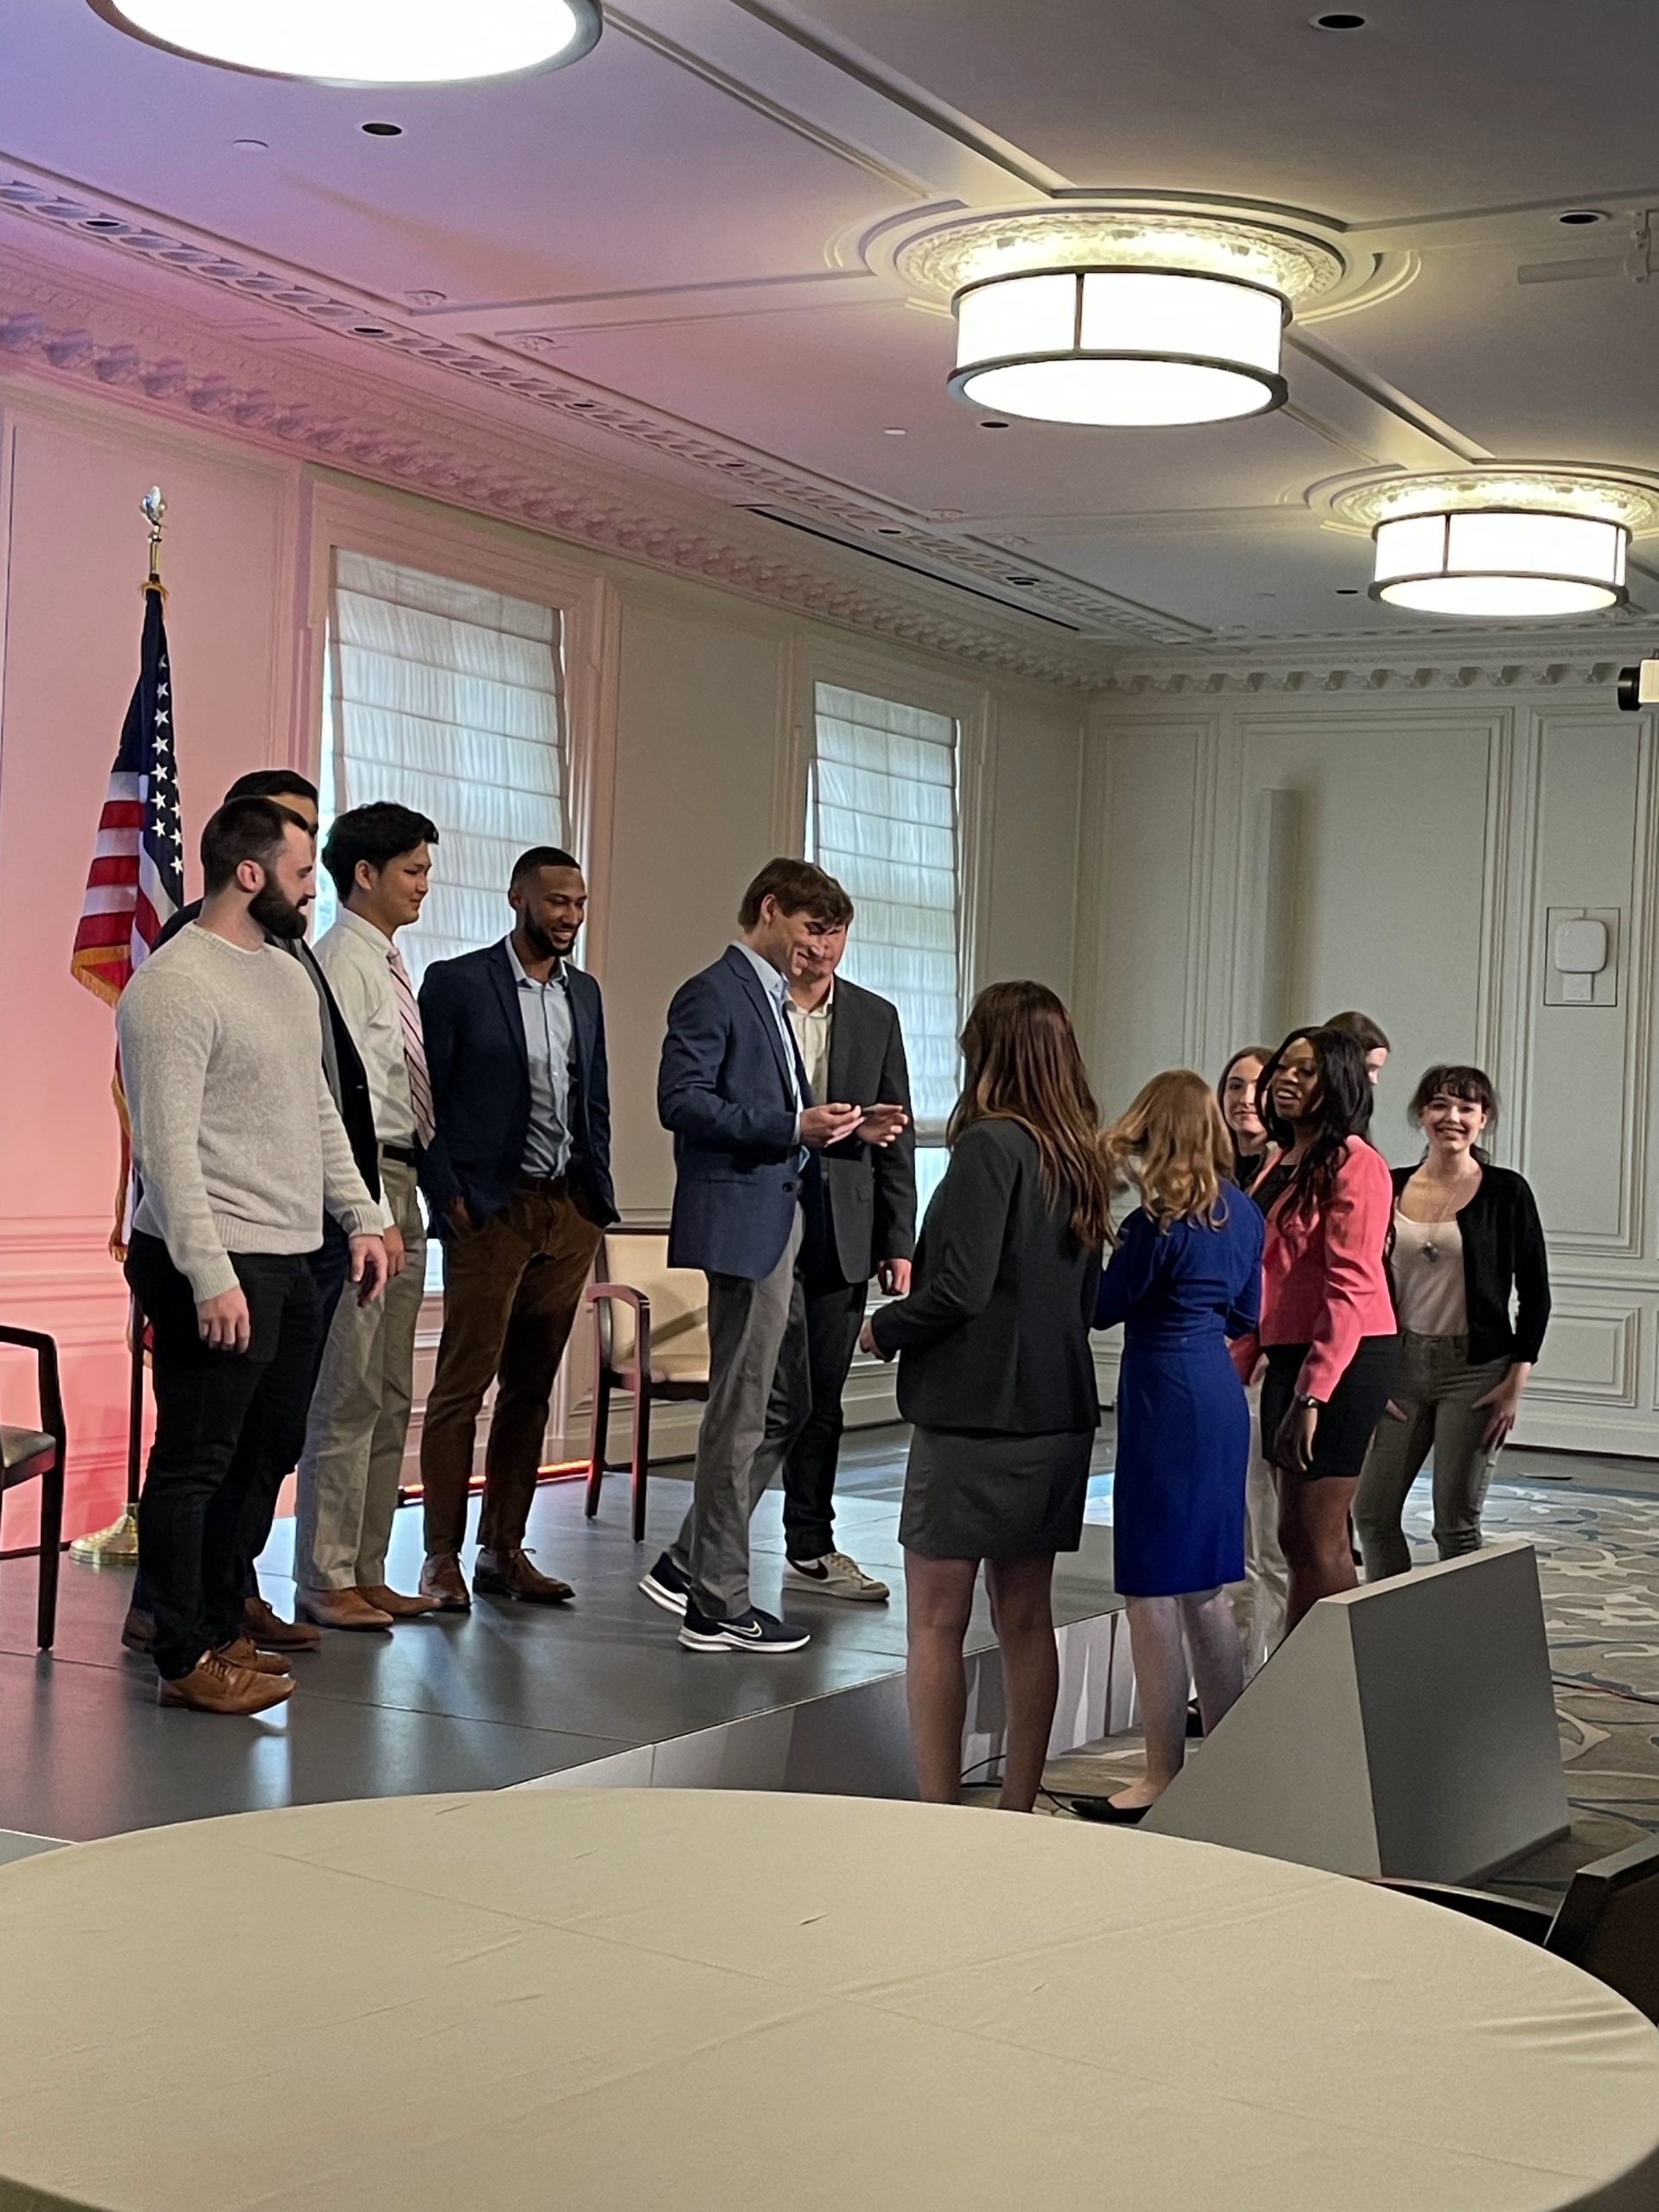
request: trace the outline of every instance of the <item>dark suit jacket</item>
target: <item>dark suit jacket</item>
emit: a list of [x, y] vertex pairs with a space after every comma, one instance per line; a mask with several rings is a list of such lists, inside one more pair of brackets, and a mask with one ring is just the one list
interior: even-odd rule
[[911, 1294], [876, 1311], [871, 1326], [881, 1351], [899, 1354], [898, 1402], [904, 1418], [931, 1428], [1027, 1434], [1092, 1429], [1098, 1426], [1098, 1401], [1090, 1337], [1100, 1270], [1100, 1252], [1082, 1248], [1071, 1232], [1068, 1203], [1052, 1207], [1041, 1186], [1038, 1147], [1029, 1133], [1014, 1122], [989, 1119], [971, 1124], [958, 1139], [923, 1227]]
[[[322, 970], [307, 943], [301, 938], [296, 950], [320, 992], [332, 1028], [340, 1080], [337, 1104], [359, 1172], [372, 1196], [381, 1196], [378, 1142], [368, 1080], [360, 1056]], [[202, 902], [198, 899], [182, 907], [162, 930], [154, 950], [168, 942], [200, 917]]]
[[[505, 1211], [521, 1173], [531, 1107], [527, 1048], [513, 971], [503, 943], [429, 967], [422, 982], [419, 1002], [435, 1111], [435, 1134], [422, 1160], [421, 1179], [435, 1227], [443, 1233], [446, 1207], [460, 1195], [476, 1223]], [[575, 1061], [570, 1092], [572, 1152], [569, 1173], [597, 1220], [607, 1225], [618, 1218], [611, 1174], [608, 1076], [601, 996], [594, 979], [568, 965]]]
[[674, 1135], [677, 1179], [671, 1228], [669, 1263], [759, 1281], [770, 1274], [784, 1254], [801, 1194], [803, 1175], [789, 1051], [753, 966], [740, 949], [730, 947], [717, 962], [683, 984], [671, 1005], [660, 1064], [658, 1096], [660, 1120]]
[[[914, 1130], [909, 1126], [891, 1147], [879, 1148], [853, 1139], [823, 1152], [823, 1211], [830, 1256], [847, 1285], [867, 1282], [880, 1262], [913, 1256], [917, 1205]], [[862, 1104], [896, 1103], [910, 1109], [908, 1074], [898, 1010], [888, 1000], [837, 977], [832, 1002], [826, 1085], [827, 1101]]]

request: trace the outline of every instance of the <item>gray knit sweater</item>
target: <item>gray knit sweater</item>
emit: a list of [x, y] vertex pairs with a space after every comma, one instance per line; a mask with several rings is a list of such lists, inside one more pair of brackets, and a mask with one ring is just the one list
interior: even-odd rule
[[321, 1067], [316, 993], [296, 959], [273, 944], [246, 950], [194, 924], [143, 963], [121, 995], [116, 1021], [142, 1197], [133, 1226], [162, 1239], [200, 1303], [237, 1286], [229, 1253], [301, 1255], [318, 1248], [325, 1206], [350, 1234], [378, 1233], [384, 1216], [362, 1184]]

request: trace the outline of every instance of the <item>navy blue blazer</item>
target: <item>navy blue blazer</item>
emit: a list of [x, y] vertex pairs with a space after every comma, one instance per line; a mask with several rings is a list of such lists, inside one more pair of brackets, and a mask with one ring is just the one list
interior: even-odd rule
[[[419, 1002], [434, 1103], [435, 1134], [422, 1160], [421, 1180], [437, 1230], [443, 1232], [447, 1205], [460, 1195], [476, 1223], [505, 1211], [521, 1172], [531, 1110], [528, 1055], [515, 978], [504, 944], [433, 963], [423, 978]], [[567, 965], [575, 1062], [571, 1088], [572, 1181], [582, 1186], [590, 1211], [605, 1225], [618, 1219], [611, 1173], [608, 1075], [601, 991], [592, 976]]]
[[660, 1065], [658, 1096], [660, 1120], [674, 1135], [677, 1178], [670, 1238], [669, 1264], [760, 1281], [770, 1274], [784, 1254], [801, 1193], [802, 1173], [790, 1058], [777, 1020], [751, 963], [739, 949], [729, 946], [720, 960], [683, 984], [671, 1002]]

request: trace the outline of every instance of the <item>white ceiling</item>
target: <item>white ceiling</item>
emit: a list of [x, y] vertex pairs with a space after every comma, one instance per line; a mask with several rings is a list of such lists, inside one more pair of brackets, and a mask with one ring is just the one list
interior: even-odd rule
[[[1659, 206], [1656, 0], [1354, 0], [1367, 27], [1341, 35], [1311, 29], [1305, 0], [632, 0], [575, 68], [493, 86], [366, 92], [287, 84], [191, 64], [123, 37], [80, 0], [4, 0], [0, 13], [0, 175], [61, 183], [87, 205], [185, 241], [216, 243], [360, 309], [337, 335], [283, 317], [277, 343], [368, 354], [395, 377], [384, 333], [412, 332], [523, 367], [596, 404], [620, 455], [686, 480], [688, 443], [653, 461], [663, 427], [696, 433], [702, 482], [732, 504], [759, 504], [753, 463], [772, 473], [764, 503], [1117, 642], [1410, 635], [1421, 620], [1369, 601], [1367, 544], [1325, 524], [1307, 495], [1323, 480], [1373, 464], [1427, 467], [1489, 456], [1597, 461], [1659, 471], [1659, 288], [1620, 269], [1641, 211]], [[1402, 283], [1375, 304], [1297, 329], [1283, 415], [1192, 431], [1092, 432], [1017, 423], [994, 431], [945, 391], [952, 328], [866, 261], [860, 246], [882, 223], [931, 209], [1035, 207], [1064, 192], [1182, 192], [1300, 208], [1345, 230], [1345, 250], [1387, 256]], [[1659, 611], [1659, 543], [1637, 549], [1637, 613]], [[1519, 269], [1606, 260], [1612, 273], [1523, 284]], [[145, 261], [113, 237], [101, 251], [137, 273]], [[1560, 213], [1605, 209], [1605, 224], [1564, 228]], [[400, 123], [397, 139], [365, 137], [362, 122]]]

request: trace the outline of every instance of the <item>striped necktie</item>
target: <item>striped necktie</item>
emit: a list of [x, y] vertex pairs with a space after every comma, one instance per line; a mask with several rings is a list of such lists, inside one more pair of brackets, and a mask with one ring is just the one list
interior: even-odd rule
[[417, 1141], [423, 1150], [429, 1147], [435, 1132], [434, 1107], [419, 1013], [410, 977], [395, 946], [387, 954], [398, 1006], [404, 1052]]

